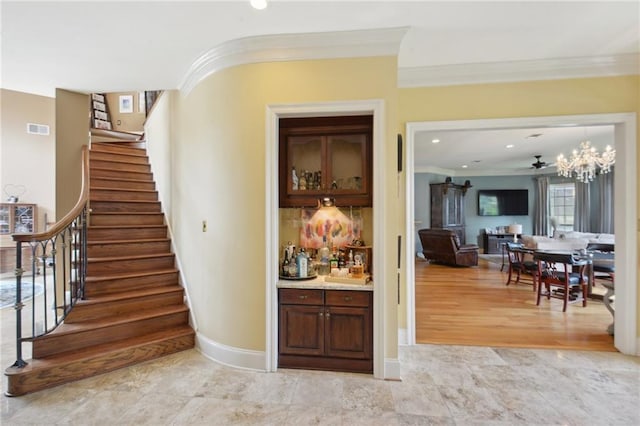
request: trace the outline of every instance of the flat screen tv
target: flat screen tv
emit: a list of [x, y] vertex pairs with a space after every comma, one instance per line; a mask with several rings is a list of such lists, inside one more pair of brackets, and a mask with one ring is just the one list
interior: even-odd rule
[[528, 215], [528, 189], [500, 190], [496, 189], [494, 190], [478, 190], [478, 216], [524, 216]]

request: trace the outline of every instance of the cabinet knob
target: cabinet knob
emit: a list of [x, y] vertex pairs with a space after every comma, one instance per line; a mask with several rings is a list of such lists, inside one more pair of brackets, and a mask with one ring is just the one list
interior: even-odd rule
[[353, 298], [350, 296], [345, 296], [344, 299], [346, 301], [352, 301]]
[[307, 299], [308, 296], [306, 295], [299, 295], [298, 298], [302, 300]]
[[319, 312], [319, 316], [322, 317], [324, 315], [323, 312]]
[[330, 317], [331, 314], [330, 313], [328, 309], [326, 312], [326, 317]]

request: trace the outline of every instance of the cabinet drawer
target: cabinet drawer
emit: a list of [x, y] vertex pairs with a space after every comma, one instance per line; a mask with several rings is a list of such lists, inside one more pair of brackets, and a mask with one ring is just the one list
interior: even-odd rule
[[323, 290], [319, 289], [280, 289], [279, 292], [280, 303], [283, 304], [312, 305], [321, 305], [324, 303], [323, 296]]
[[326, 305], [335, 306], [346, 306], [369, 307], [371, 292], [367, 291], [334, 290], [327, 290], [325, 294], [326, 300]]

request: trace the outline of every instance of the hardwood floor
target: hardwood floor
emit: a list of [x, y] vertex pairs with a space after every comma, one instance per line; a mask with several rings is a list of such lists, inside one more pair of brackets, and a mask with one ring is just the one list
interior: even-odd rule
[[434, 264], [418, 259], [416, 263], [416, 339], [418, 343], [453, 344], [505, 347], [573, 349], [582, 350], [615, 351], [613, 337], [607, 334], [606, 328], [612, 321], [612, 317], [602, 302], [589, 299], [587, 307], [583, 308], [581, 304], [569, 305], [566, 313], [562, 313], [562, 301], [555, 299], [547, 300], [543, 298], [539, 307], [535, 303], [535, 295], [530, 284], [505, 285], [508, 273], [499, 271], [501, 265], [481, 259], [478, 267], [457, 268]]

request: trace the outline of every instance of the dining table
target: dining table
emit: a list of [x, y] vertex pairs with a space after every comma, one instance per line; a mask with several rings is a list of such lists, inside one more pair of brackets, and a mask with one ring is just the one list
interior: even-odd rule
[[595, 279], [594, 267], [598, 266], [607, 267], [613, 267], [615, 262], [615, 253], [611, 251], [574, 250], [537, 249], [524, 247], [513, 249], [524, 254], [528, 254], [533, 256], [537, 253], [554, 254], [571, 254], [578, 260], [587, 260], [587, 297], [592, 299], [603, 300], [603, 295], [593, 293], [593, 287]]

